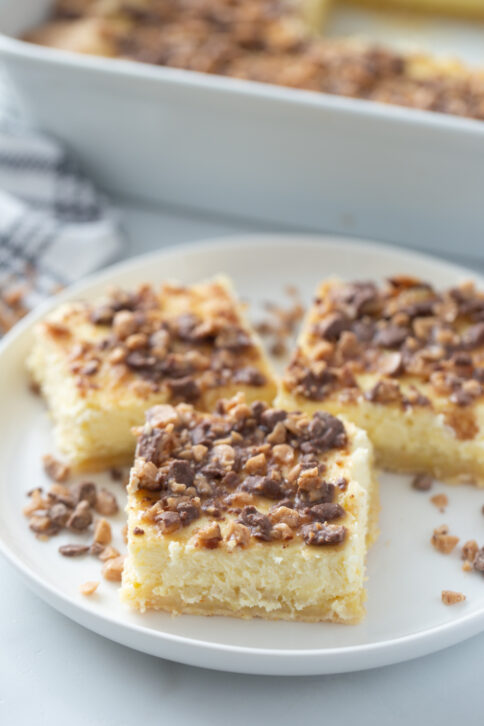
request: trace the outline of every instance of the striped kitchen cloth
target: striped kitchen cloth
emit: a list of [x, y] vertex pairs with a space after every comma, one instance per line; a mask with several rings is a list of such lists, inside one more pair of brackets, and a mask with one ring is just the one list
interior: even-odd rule
[[107, 201], [81, 172], [75, 161], [57, 141], [31, 129], [17, 111], [5, 77], [0, 75], [0, 337], [26, 312], [47, 296], [117, 257], [123, 247], [123, 238], [117, 218]]

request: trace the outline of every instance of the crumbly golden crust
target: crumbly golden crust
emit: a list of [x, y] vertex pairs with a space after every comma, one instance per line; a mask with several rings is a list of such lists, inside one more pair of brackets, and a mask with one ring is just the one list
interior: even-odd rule
[[[69, 42], [69, 29], [90, 21], [94, 23], [89, 32], [98, 34], [95, 39], [71, 39], [74, 50], [127, 58], [138, 61], [371, 100], [480, 119], [484, 119], [484, 75], [453, 62], [436, 61], [422, 56], [406, 55], [374, 45], [348, 40], [333, 40], [316, 37], [313, 28], [304, 21], [305, 0], [204, 0], [195, 4], [184, 0], [149, 0], [145, 2], [122, 0], [110, 3], [99, 0], [81, 4], [78, 0], [60, 0], [51, 23], [26, 37], [34, 42], [65, 47]], [[49, 28], [54, 30], [60, 41], [53, 39]]]
[[198, 533], [198, 545], [211, 549], [217, 548], [223, 539], [217, 522], [227, 513], [235, 517], [227, 533], [227, 540], [238, 546], [247, 546], [252, 537], [261, 542], [300, 538], [308, 545], [330, 545], [342, 543], [347, 535], [344, 523], [345, 510], [337, 501], [337, 495], [347, 487], [344, 477], [331, 482], [325, 478], [325, 456], [338, 451], [344, 453], [348, 440], [343, 422], [327, 413], [321, 412], [312, 417], [271, 408], [261, 401], [248, 406], [241, 396], [228, 401], [221, 401], [214, 414], [203, 414], [188, 405], [154, 407], [147, 414], [147, 423], [140, 431], [134, 466], [131, 475], [130, 490], [138, 493], [144, 509], [143, 519], [166, 534], [174, 533], [201, 517], [209, 517], [212, 521]]
[[116, 289], [100, 304], [81, 303], [67, 308], [61, 317], [43, 323], [43, 333], [62, 348], [68, 364], [69, 374], [74, 377], [80, 396], [87, 397], [98, 390], [109, 391], [129, 390], [143, 399], [163, 391], [171, 402], [186, 401], [202, 403], [204, 395], [223, 386], [246, 386], [261, 388], [268, 384], [266, 366], [250, 332], [243, 321], [238, 307], [225, 285], [216, 281], [195, 287], [164, 284], [159, 291], [146, 284], [132, 292]]
[[[371, 402], [402, 407], [432, 407], [435, 399], [445, 400], [445, 422], [453, 427], [458, 438], [465, 440], [472, 439], [478, 431], [471, 406], [484, 396], [484, 295], [469, 282], [439, 293], [428, 283], [409, 277], [393, 277], [379, 287], [373, 283], [345, 283], [334, 281], [322, 285], [307, 321], [305, 339], [294, 355], [283, 384], [287, 392], [311, 401], [322, 401], [335, 396], [341, 401], [356, 402], [362, 397]], [[376, 375], [376, 383], [368, 390], [362, 390], [362, 377]]]

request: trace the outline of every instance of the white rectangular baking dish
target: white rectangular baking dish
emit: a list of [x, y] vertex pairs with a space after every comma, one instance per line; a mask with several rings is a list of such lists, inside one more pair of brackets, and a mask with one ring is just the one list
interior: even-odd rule
[[308, 229], [358, 235], [446, 253], [465, 254], [484, 259], [484, 123], [362, 101], [117, 60], [83, 56], [30, 45], [14, 38], [46, 16], [50, 0], [0, 0], [0, 56], [27, 112], [42, 128], [64, 140], [77, 154], [89, 174], [110, 193], [165, 204], [173, 204]]

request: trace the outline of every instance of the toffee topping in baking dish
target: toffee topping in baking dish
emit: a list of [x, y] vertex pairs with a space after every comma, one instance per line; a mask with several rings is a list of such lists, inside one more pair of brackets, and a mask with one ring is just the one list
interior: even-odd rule
[[130, 0], [89, 0], [58, 0], [50, 22], [26, 35], [26, 39], [37, 43], [143, 62], [370, 100], [480, 119], [484, 119], [484, 73], [463, 67], [456, 62], [434, 60], [428, 57], [406, 54], [350, 39], [328, 39], [317, 35], [313, 26], [304, 16], [305, 1], [281, 0], [147, 0], [141, 3]]

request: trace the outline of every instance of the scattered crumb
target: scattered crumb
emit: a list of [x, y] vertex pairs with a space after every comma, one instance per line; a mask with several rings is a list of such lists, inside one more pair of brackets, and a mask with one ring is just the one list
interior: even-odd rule
[[88, 581], [84, 583], [79, 587], [80, 593], [85, 596], [90, 596], [95, 593], [99, 585], [99, 581]]
[[96, 524], [94, 532], [94, 543], [98, 544], [102, 546], [106, 546], [110, 543], [112, 538], [111, 525], [105, 518], [100, 518]]
[[[69, 468], [50, 455], [43, 457], [44, 466], [54, 480], [46, 492], [40, 487], [33, 488], [27, 494], [29, 501], [22, 511], [28, 520], [29, 527], [40, 540], [46, 541], [64, 531], [69, 530], [79, 534], [90, 534], [93, 530], [93, 538], [91, 542], [63, 544], [57, 549], [63, 557], [74, 558], [86, 555], [96, 556], [104, 563], [103, 575], [107, 580], [120, 581], [124, 558], [117, 549], [111, 546], [112, 534], [112, 527], [109, 521], [103, 517], [95, 519], [94, 512], [101, 512], [106, 515], [115, 514], [119, 511], [117, 500], [108, 490], [98, 487], [94, 482], [82, 481], [70, 484], [58, 483], [65, 480]], [[80, 591], [87, 595], [92, 594], [98, 586], [98, 582], [89, 582], [81, 586]], [[125, 538], [125, 527], [122, 534]]]
[[81, 556], [88, 553], [90, 548], [86, 545], [72, 544], [68, 544], [59, 547], [59, 553], [66, 557], [76, 557]]
[[47, 454], [42, 457], [42, 459], [44, 470], [49, 478], [56, 482], [65, 482], [69, 478], [70, 472], [70, 468], [65, 464], [57, 460], [51, 454]]
[[29, 389], [32, 394], [36, 396], [40, 396], [41, 392], [41, 390], [40, 385], [36, 382], [32, 380], [30, 380], [28, 386]]
[[462, 570], [466, 572], [469, 572], [473, 570], [473, 566], [471, 561], [467, 560], [465, 560], [462, 565]]
[[467, 560], [471, 563], [473, 562], [476, 556], [479, 549], [477, 542], [474, 540], [468, 540], [463, 544], [461, 551], [461, 556], [463, 560]]
[[291, 299], [288, 307], [280, 306], [272, 302], [267, 302], [265, 306], [267, 313], [266, 318], [259, 322], [255, 327], [258, 333], [267, 340], [269, 351], [274, 357], [281, 357], [286, 355], [288, 351], [288, 343], [290, 338], [295, 332], [297, 325], [304, 315], [304, 307], [302, 304], [298, 290], [293, 286], [287, 286], [285, 290], [286, 295]]
[[121, 555], [115, 547], [109, 545], [101, 551], [99, 555], [99, 559], [103, 562], [105, 562], [110, 559], [113, 559]]
[[89, 549], [90, 554], [97, 557], [101, 557], [101, 556], [104, 551], [106, 547], [106, 546], [98, 542], [94, 541], [91, 545]]
[[431, 538], [431, 543], [437, 550], [443, 554], [449, 554], [454, 550], [459, 541], [458, 537], [450, 535], [447, 525], [442, 525], [435, 529]]
[[466, 596], [462, 593], [454, 591], [447, 590], [443, 590], [441, 594], [442, 602], [447, 606], [456, 604], [462, 602], [466, 600]]
[[30, 500], [26, 506], [22, 509], [23, 513], [26, 517], [30, 517], [38, 510], [42, 510], [46, 505], [47, 501], [42, 495], [42, 488], [38, 488], [31, 490], [28, 494]]
[[427, 474], [423, 473], [419, 473], [415, 475], [412, 481], [412, 488], [419, 491], [426, 491], [430, 490], [433, 484], [433, 480], [431, 476]]
[[441, 512], [444, 512], [446, 507], [448, 506], [448, 498], [446, 494], [436, 494], [430, 498], [430, 500], [436, 507], [440, 509]]
[[107, 560], [104, 565], [102, 569], [102, 574], [105, 579], [110, 581], [119, 582], [121, 581], [124, 563], [124, 556], [120, 556], [113, 558]]
[[96, 500], [95, 507], [96, 512], [104, 516], [109, 516], [113, 515], [117, 513], [119, 508], [116, 499], [113, 494], [103, 487], [97, 494]]
[[475, 570], [480, 572], [484, 572], [484, 548], [482, 548], [477, 551], [473, 561], [473, 566]]
[[110, 469], [110, 476], [113, 481], [120, 481], [124, 478], [124, 473], [122, 469], [117, 467], [114, 467]]
[[25, 284], [20, 284], [10, 280], [6, 288], [0, 288], [0, 336], [7, 332], [28, 312], [28, 308], [25, 302], [25, 298], [31, 289]]

